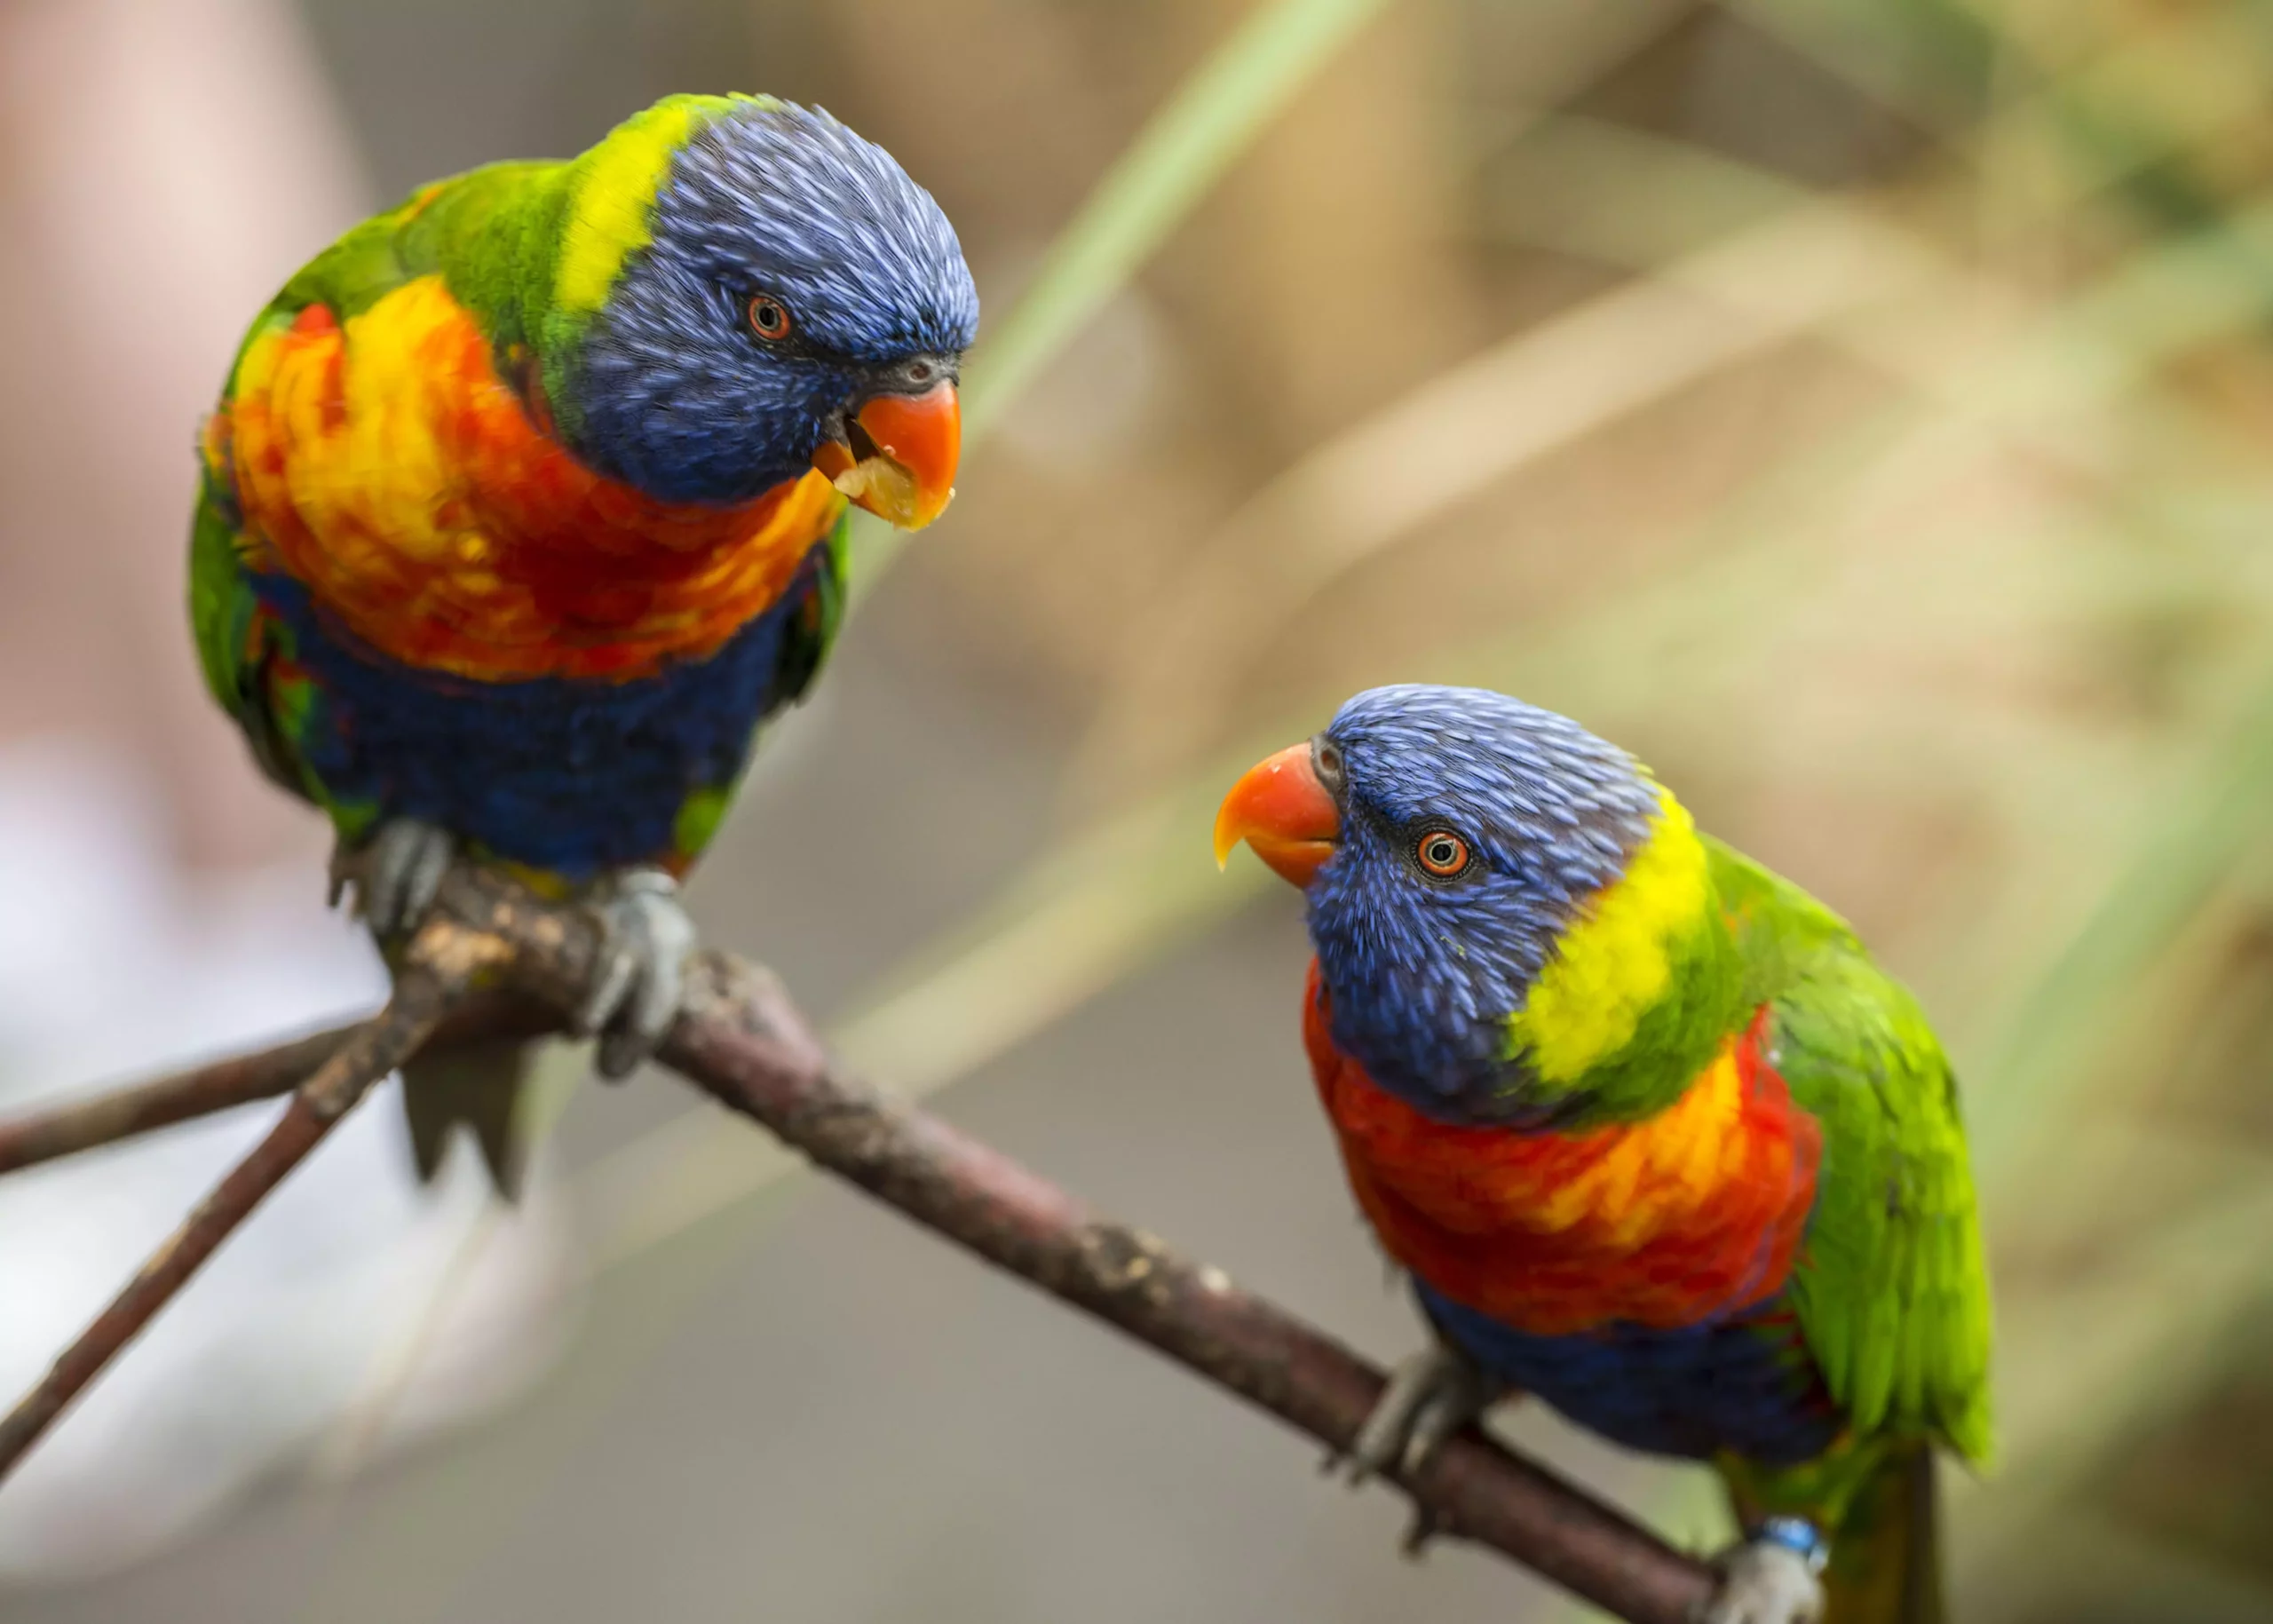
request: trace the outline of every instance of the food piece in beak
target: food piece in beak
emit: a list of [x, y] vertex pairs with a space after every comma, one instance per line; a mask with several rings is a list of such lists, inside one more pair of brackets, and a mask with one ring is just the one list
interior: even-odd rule
[[903, 529], [919, 529], [938, 517], [951, 499], [959, 456], [961, 432], [959, 400], [954, 383], [945, 380], [921, 395], [880, 394], [864, 403], [847, 424], [845, 441], [824, 441], [812, 461], [852, 502]]
[[1233, 787], [1220, 806], [1215, 830], [1215, 849], [1219, 867], [1225, 865], [1232, 850], [1244, 840], [1267, 866], [1293, 883], [1305, 888], [1337, 847], [1341, 819], [1338, 806], [1317, 772], [1311, 742], [1278, 751], [1248, 771]]

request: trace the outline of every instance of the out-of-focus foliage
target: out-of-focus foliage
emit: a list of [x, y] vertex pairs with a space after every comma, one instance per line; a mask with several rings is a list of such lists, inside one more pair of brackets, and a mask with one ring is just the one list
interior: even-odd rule
[[[2273, 15], [2247, 4], [1768, 0], [1542, 6], [1471, 1], [1400, 9], [1335, 75], [1336, 107], [1300, 109], [1200, 226], [1216, 263], [1174, 253], [1140, 296], [1103, 297], [1141, 254], [1078, 253], [1113, 343], [1176, 399], [1122, 415], [1107, 477], [1047, 418], [1081, 382], [1047, 374], [963, 481], [986, 557], [923, 566], [1080, 712], [1063, 842], [842, 1023], [844, 1047], [903, 1087], [943, 1085], [1261, 892], [1253, 866], [1208, 872], [1205, 812], [1228, 773], [1370, 682], [1421, 677], [1493, 684], [1568, 711], [1637, 749], [1722, 831], [1842, 907], [1927, 999], [1961, 1062], [1997, 1255], [2006, 1451], [1994, 1491], [1955, 1499], [1962, 1612], [1982, 1616], [2252, 1618], [2272, 1607], [2273, 1093]], [[1308, 219], [1301, 143], [1363, 141], [1379, 156], [1356, 180], [1413, 188], [1399, 244], [1373, 218]], [[701, 1210], [758, 1184], [773, 1165], [730, 1153], [694, 1183], [666, 1136], [610, 1168], [615, 1194], [669, 1186]], [[1221, 287], [1225, 239], [1273, 226], [1296, 242], [1251, 250], [1255, 283]], [[1115, 514], [1025, 499], [1057, 477], [1105, 487]], [[1122, 208], [1177, 194], [1121, 172]], [[684, 1221], [645, 1204], [627, 1246]], [[1271, 99], [1289, 77], [1207, 80]], [[1358, 7], [1313, 6], [1314, 44]], [[1040, 358], [1004, 337], [1012, 378]]]

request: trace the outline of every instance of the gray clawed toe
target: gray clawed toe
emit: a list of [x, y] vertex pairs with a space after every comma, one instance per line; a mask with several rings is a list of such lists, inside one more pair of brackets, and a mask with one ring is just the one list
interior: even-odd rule
[[606, 932], [598, 963], [574, 1026], [579, 1034], [600, 1037], [597, 1069], [611, 1080], [626, 1076], [655, 1053], [677, 1017], [685, 992], [685, 965], [697, 946], [696, 931], [679, 899], [677, 882], [660, 870], [638, 868], [611, 877], [589, 906]]

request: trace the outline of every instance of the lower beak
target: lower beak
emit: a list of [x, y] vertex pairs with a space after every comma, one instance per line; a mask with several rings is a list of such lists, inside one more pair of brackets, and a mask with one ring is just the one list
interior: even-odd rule
[[903, 529], [919, 529], [938, 517], [952, 499], [961, 440], [960, 403], [954, 383], [943, 381], [922, 395], [883, 394], [870, 399], [853, 415], [845, 440], [823, 441], [812, 461], [851, 501]]
[[1319, 868], [1336, 851], [1341, 824], [1339, 808], [1315, 770], [1311, 745], [1307, 742], [1281, 750], [1253, 766], [1233, 787], [1220, 806], [1213, 840], [1219, 867], [1225, 865], [1232, 850], [1244, 840], [1267, 866], [1297, 886], [1307, 887]]

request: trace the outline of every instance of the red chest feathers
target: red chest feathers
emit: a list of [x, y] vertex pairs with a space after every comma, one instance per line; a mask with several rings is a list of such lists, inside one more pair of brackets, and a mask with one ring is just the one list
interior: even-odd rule
[[487, 681], [545, 677], [622, 679], [650, 676], [676, 661], [706, 659], [779, 598], [811, 548], [834, 526], [844, 503], [826, 477], [812, 470], [739, 507], [661, 503], [592, 472], [556, 442], [494, 368], [488, 341], [436, 277], [408, 282], [343, 323], [320, 305], [255, 335], [240, 361], [228, 400], [209, 424], [205, 453], [215, 479], [238, 495], [258, 567], [282, 567], [366, 642], [402, 662]]
[[1305, 1038], [1321, 1100], [1336, 1131], [1356, 1198], [1392, 1257], [1446, 1295], [1532, 1335], [1561, 1335], [1620, 1321], [1662, 1328], [1692, 1324], [1762, 1302], [1782, 1287], [1799, 1248], [1814, 1194], [1821, 1134], [1760, 1053], [1764, 1015], [1732, 1038], [1675, 1103], [1645, 1121], [1566, 1135], [1447, 1125], [1427, 1118], [1377, 1085], [1330, 1038], [1324, 994], [1314, 963], [1305, 999]]

